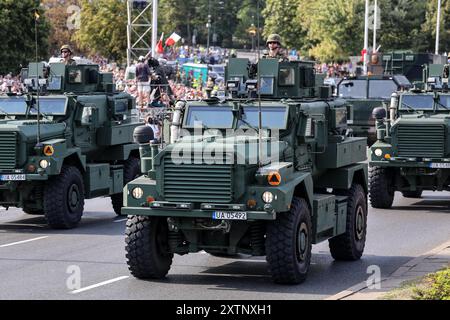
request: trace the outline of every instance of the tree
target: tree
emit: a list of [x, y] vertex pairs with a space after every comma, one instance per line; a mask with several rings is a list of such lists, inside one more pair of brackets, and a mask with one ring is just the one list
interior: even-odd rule
[[35, 34], [35, 17], [34, 12], [37, 8], [39, 15], [37, 32], [38, 46], [38, 60], [43, 60], [47, 58], [48, 44], [47, 38], [49, 27], [42, 8], [38, 8], [38, 3], [33, 0], [24, 0], [20, 1], [12, 0], [2, 0], [0, 3], [0, 23], [3, 27], [0, 30], [0, 74], [4, 74], [10, 72], [17, 73], [20, 69], [20, 65], [27, 66], [29, 61], [36, 61]]
[[309, 54], [317, 58], [322, 61], [345, 60], [351, 55], [357, 54], [361, 51], [363, 44], [364, 2], [361, 0], [347, 0], [323, 1], [311, 3], [309, 0], [299, 0], [298, 10], [297, 12], [300, 24], [303, 30], [307, 30], [304, 42], [306, 48], [310, 47]]
[[382, 23], [379, 41], [382, 47], [382, 51], [387, 51], [405, 49], [416, 51], [421, 51], [427, 46], [430, 41], [429, 35], [423, 33], [421, 29], [424, 22], [427, 2], [423, 1], [409, 0], [384, 0], [379, 2], [382, 15], [381, 19]]
[[64, 44], [69, 44], [77, 53], [79, 50], [77, 43], [73, 39], [76, 30], [80, 28], [79, 13], [80, 8], [78, 0], [72, 0], [69, 5], [67, 1], [55, 0], [41, 0], [42, 5], [45, 9], [45, 15], [50, 24], [49, 40], [50, 52], [54, 54], [59, 54], [59, 48]]
[[98, 0], [94, 1], [86, 0], [80, 0], [81, 10], [81, 25], [79, 30], [75, 34], [74, 38], [77, 42], [80, 48], [84, 50], [89, 54], [99, 54], [103, 56], [117, 61], [121, 61], [125, 59], [127, 50], [127, 8], [126, 3], [122, 0]]
[[299, 16], [300, 10], [295, 10], [300, 7], [301, 0], [267, 0], [266, 5], [262, 12], [265, 22], [263, 34], [266, 39], [269, 34], [275, 33], [278, 34], [282, 37], [282, 44], [286, 47], [291, 47], [305, 50], [309, 45], [305, 37], [307, 33], [302, 23], [300, 23]]
[[[423, 35], [425, 41], [418, 47], [421, 51], [425, 51], [434, 52], [435, 48], [436, 31], [437, 13], [437, 8], [438, 0], [428, 1], [427, 4], [425, 18], [425, 20], [421, 27], [421, 31]], [[441, 7], [441, 20], [439, 38], [440, 38], [439, 47], [441, 52], [445, 51], [448, 52], [450, 47], [450, 0], [442, 0]]]

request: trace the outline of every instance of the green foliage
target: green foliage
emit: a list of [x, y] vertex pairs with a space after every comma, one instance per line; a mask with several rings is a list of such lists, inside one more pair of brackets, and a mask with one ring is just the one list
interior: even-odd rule
[[450, 300], [450, 268], [446, 269], [430, 275], [426, 278], [425, 282], [425, 286], [418, 287], [414, 290], [414, 294], [413, 298], [419, 300]]
[[341, 59], [346, 60], [348, 56], [360, 51], [363, 45], [363, 25], [364, 9], [362, 0], [336, 0], [332, 2], [321, 1], [319, 2], [312, 2], [308, 0], [299, 0], [298, 12], [299, 20], [304, 30], [307, 30], [306, 37], [310, 49], [309, 54], [323, 61], [329, 61]]
[[282, 45], [287, 48], [292, 48], [305, 49], [309, 44], [305, 37], [306, 33], [305, 24], [302, 24], [299, 18], [300, 10], [295, 10], [300, 7], [302, 0], [267, 0], [266, 5], [262, 13], [265, 20], [263, 35], [266, 37], [270, 34], [274, 33], [279, 34], [282, 38]]
[[80, 0], [81, 10], [81, 24], [80, 28], [76, 33], [74, 37], [80, 48], [84, 50], [89, 54], [98, 54], [119, 61], [126, 59], [127, 39], [127, 9], [125, 1], [111, 0], [98, 0], [94, 1], [84, 0]]
[[[19, 1], [13, 0], [2, 0], [0, 3], [0, 24], [3, 26], [0, 29], [0, 74], [4, 74], [9, 72], [18, 73], [20, 70], [20, 65], [26, 67], [29, 61], [35, 61], [36, 57], [35, 38], [35, 24], [34, 9], [40, 5], [33, 0], [23, 0]], [[49, 25], [45, 17], [42, 8], [39, 9], [40, 16], [38, 23], [37, 33], [38, 37], [38, 60], [46, 59], [48, 48], [48, 35]]]

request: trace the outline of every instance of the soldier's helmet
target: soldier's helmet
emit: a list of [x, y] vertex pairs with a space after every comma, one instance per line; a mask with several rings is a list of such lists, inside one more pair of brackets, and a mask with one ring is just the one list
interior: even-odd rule
[[271, 42], [275, 42], [279, 44], [277, 45], [281, 45], [281, 36], [277, 34], [270, 34], [267, 39], [266, 44], [267, 45]]
[[66, 51], [67, 49], [70, 53], [71, 55], [73, 51], [72, 50], [70, 46], [68, 45], [63, 45], [62, 47], [61, 45], [60, 52], [65, 49]]

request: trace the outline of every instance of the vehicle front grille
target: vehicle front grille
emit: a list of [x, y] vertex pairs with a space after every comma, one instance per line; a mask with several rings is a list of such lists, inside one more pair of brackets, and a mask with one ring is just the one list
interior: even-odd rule
[[17, 132], [0, 132], [0, 169], [16, 169], [16, 156], [17, 136]]
[[414, 157], [437, 158], [442, 158], [445, 154], [445, 129], [443, 125], [424, 125], [399, 125], [397, 132], [397, 137], [398, 157]]
[[232, 185], [232, 180], [233, 164], [196, 164], [192, 162], [191, 164], [175, 164], [168, 155], [164, 160], [164, 197], [166, 201], [183, 202], [221, 203], [231, 203], [233, 198]]

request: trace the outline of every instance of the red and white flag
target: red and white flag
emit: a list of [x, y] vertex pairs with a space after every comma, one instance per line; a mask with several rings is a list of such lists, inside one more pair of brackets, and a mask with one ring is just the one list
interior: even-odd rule
[[160, 38], [158, 42], [157, 43], [156, 48], [156, 52], [160, 54], [164, 53], [163, 42], [163, 37], [164, 33], [162, 33]]
[[170, 37], [167, 39], [166, 40], [165, 45], [168, 46], [172, 46], [182, 38], [177, 34], [175, 32], [173, 33], [172, 33]]

